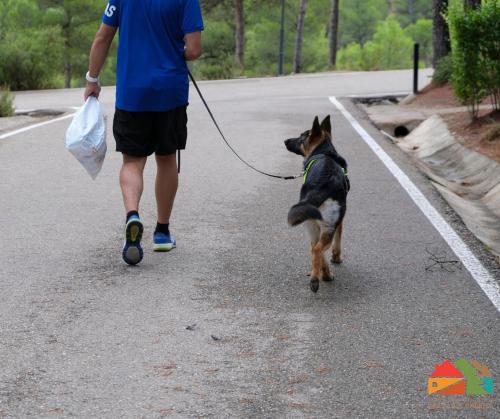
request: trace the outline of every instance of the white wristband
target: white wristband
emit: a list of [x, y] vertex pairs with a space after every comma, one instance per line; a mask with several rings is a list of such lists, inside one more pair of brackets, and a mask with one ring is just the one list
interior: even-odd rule
[[99, 81], [99, 77], [95, 78], [90, 76], [90, 72], [87, 72], [86, 75], [86, 80], [89, 82], [94, 83], [98, 83]]

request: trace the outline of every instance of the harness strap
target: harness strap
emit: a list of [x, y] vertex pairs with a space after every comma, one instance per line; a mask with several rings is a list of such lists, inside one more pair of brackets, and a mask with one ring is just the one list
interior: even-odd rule
[[304, 170], [304, 173], [303, 180], [305, 184], [310, 170], [314, 164], [317, 160], [316, 159], [312, 159], [307, 165]]
[[[306, 183], [308, 175], [311, 169], [318, 159], [313, 159], [309, 161], [304, 170], [303, 181], [305, 183]], [[348, 171], [344, 168], [342, 168], [343, 173], [347, 191], [351, 190], [350, 189], [350, 181], [348, 177]]]

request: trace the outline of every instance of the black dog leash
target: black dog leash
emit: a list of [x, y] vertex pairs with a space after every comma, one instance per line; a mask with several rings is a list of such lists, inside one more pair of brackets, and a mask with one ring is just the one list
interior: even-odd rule
[[291, 180], [299, 178], [303, 176], [302, 174], [295, 176], [283, 176], [267, 173], [255, 167], [243, 159], [234, 149], [230, 144], [223, 133], [216, 120], [213, 114], [195, 80], [191, 72], [188, 69], [188, 73], [190, 78], [202, 101], [221, 137], [227, 146], [238, 159], [247, 166], [253, 170], [259, 173], [269, 177], [281, 179], [286, 180]]

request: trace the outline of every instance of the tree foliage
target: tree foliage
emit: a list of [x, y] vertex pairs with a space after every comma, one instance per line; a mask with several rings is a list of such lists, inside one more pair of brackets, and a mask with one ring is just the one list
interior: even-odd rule
[[99, 23], [99, 19], [102, 14], [103, 8], [103, 2], [99, 0], [39, 0], [39, 5], [45, 16], [46, 22], [57, 28], [60, 32], [62, 39], [60, 47], [63, 59], [64, 71], [65, 87], [71, 87], [73, 72], [80, 74], [86, 71], [88, 54], [82, 47], [86, 46], [89, 48]]
[[453, 73], [451, 78], [455, 94], [463, 103], [467, 104], [473, 117], [477, 117], [480, 102], [489, 95], [496, 109], [500, 109], [500, 0], [484, 0], [480, 8], [470, 7], [470, 4], [466, 4], [456, 1], [451, 5], [448, 15], [452, 44]]
[[[0, 0], [0, 85], [9, 85], [13, 90], [71, 86], [82, 86], [87, 68], [89, 51], [107, 0]], [[276, 75], [279, 50], [280, 10], [281, 0], [200, 0], [204, 15], [205, 31], [203, 36], [205, 53], [202, 59], [192, 64], [192, 68], [198, 77], [210, 79], [240, 76]], [[428, 65], [430, 58], [430, 31], [431, 3], [427, 0], [340, 0], [337, 42], [344, 69], [399, 68], [410, 65], [411, 42], [418, 41], [422, 46], [422, 61]], [[301, 38], [300, 70], [304, 72], [324, 71], [331, 68], [332, 56], [330, 36], [332, 0], [310, 0], [307, 6]], [[285, 39], [285, 73], [292, 73], [300, 0], [286, 0]], [[100, 78], [103, 84], [113, 84], [115, 80], [115, 43]], [[393, 16], [388, 20], [389, 11]]]
[[54, 47], [60, 44], [61, 40], [59, 31], [50, 25], [42, 25], [43, 15], [35, 2], [28, 0], [0, 0], [0, 85], [8, 85], [12, 90], [29, 89], [36, 89], [51, 86], [56, 73], [54, 69], [61, 64], [60, 48]]
[[392, 69], [409, 68], [412, 63], [412, 50], [413, 40], [407, 35], [394, 16], [389, 16], [386, 20], [378, 25], [375, 33], [372, 39], [367, 42], [362, 47], [358, 44], [352, 43], [345, 49], [340, 50], [338, 61], [338, 69], [371, 70]]
[[[389, 24], [381, 25], [389, 15], [388, 0], [340, 0], [337, 44], [340, 49], [339, 54], [343, 55], [343, 63], [339, 67], [337, 59], [337, 68], [354, 69], [376, 69], [411, 67], [412, 42], [421, 43], [422, 65], [429, 65], [432, 57], [432, 31], [430, 18], [432, 13], [432, 6], [428, 0], [393, 0], [395, 13]], [[293, 65], [299, 51], [301, 72], [328, 71], [332, 58], [329, 40], [332, 16], [332, 0], [317, 0], [308, 2], [303, 27], [299, 23], [302, 0], [286, 0], [285, 45], [285, 73], [299, 69]], [[245, 20], [245, 76], [276, 75], [279, 50], [280, 10], [280, 0], [244, 0]], [[234, 61], [234, 41], [222, 42], [217, 55], [219, 64], [210, 58], [214, 56], [210, 49], [212, 32], [220, 34], [222, 26], [228, 38], [228, 30], [235, 32], [233, 1], [202, 1], [205, 15], [206, 30], [203, 37], [209, 40], [205, 48], [207, 56], [193, 66], [198, 76], [204, 77], [209, 73], [211, 78], [227, 77], [239, 73], [238, 66], [230, 65]], [[402, 36], [394, 42], [390, 37], [391, 33]], [[376, 55], [381, 51], [385, 55], [379, 59]], [[381, 47], [381, 43], [387, 43], [386, 48]], [[297, 33], [298, 27], [301, 32], [298, 38]], [[373, 38], [378, 31], [378, 39]], [[297, 51], [296, 45], [302, 46]]]

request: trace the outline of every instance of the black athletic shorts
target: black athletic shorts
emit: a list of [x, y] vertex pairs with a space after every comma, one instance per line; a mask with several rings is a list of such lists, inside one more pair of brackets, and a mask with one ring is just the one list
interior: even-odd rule
[[166, 112], [133, 112], [116, 109], [113, 124], [113, 131], [116, 142], [116, 151], [129, 155], [139, 157], [143, 157], [148, 156], [154, 153], [158, 155], [167, 155], [176, 153], [176, 151], [185, 149], [187, 138], [187, 114], [186, 110], [187, 106], [182, 106]]

